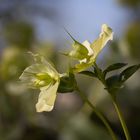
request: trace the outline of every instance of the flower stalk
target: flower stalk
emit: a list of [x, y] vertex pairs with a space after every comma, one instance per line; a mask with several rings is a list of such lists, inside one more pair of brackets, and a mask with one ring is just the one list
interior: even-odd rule
[[112, 138], [112, 140], [117, 140], [117, 138], [115, 134], [110, 125], [105, 117], [98, 109], [93, 106], [93, 105], [88, 99], [82, 91], [81, 93], [81, 91], [77, 86], [77, 89], [76, 89], [79, 94], [84, 101], [90, 106], [93, 111], [100, 119], [104, 124], [107, 129], [109, 133]]
[[114, 105], [115, 109], [117, 113], [122, 127], [126, 138], [126, 140], [131, 140], [131, 136], [130, 135], [126, 124], [122, 113], [118, 104], [117, 105], [117, 101], [112, 98], [112, 101]]
[[105, 88], [108, 92], [110, 96], [116, 111], [120, 121], [122, 127], [126, 138], [126, 140], [131, 140], [131, 138], [126, 124], [122, 113], [118, 104], [117, 105], [116, 96], [118, 90], [117, 89], [115, 90], [110, 90], [110, 86], [109, 88], [106, 82], [105, 78], [102, 72], [100, 72], [100, 70], [97, 64], [95, 62], [95, 68], [97, 72], [98, 76], [98, 78], [105, 87]]

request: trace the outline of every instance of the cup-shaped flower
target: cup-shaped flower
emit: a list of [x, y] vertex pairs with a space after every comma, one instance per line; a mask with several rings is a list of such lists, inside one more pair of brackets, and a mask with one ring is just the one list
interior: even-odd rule
[[26, 68], [21, 75], [19, 79], [27, 85], [31, 87], [31, 88], [35, 88], [40, 89], [40, 92], [37, 104], [36, 103], [36, 108], [37, 112], [47, 111], [51, 111], [53, 109], [57, 93], [57, 91], [60, 81], [60, 75], [55, 69], [44, 57], [40, 57], [39, 55], [34, 55], [36, 60], [35, 64], [32, 65]]
[[66, 54], [64, 55], [70, 56], [70, 57], [79, 61], [79, 63], [75, 65], [73, 69], [75, 72], [79, 72], [84, 70], [94, 64], [94, 62], [95, 62], [98, 55], [107, 43], [108, 41], [113, 39], [113, 34], [112, 29], [105, 24], [103, 24], [102, 27], [101, 32], [99, 36], [99, 38], [97, 38], [94, 42], [90, 44], [87, 40], [82, 43], [82, 44], [77, 41], [68, 33], [74, 41], [73, 45], [71, 46], [73, 46], [73, 50]]

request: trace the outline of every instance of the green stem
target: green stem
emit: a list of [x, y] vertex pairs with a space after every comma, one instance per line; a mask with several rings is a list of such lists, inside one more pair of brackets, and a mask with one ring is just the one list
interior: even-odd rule
[[[113, 95], [115, 94], [110, 93], [109, 89], [108, 91], [111, 96], [111, 98], [113, 102], [114, 106], [119, 118], [121, 124], [126, 138], [126, 140], [131, 140], [131, 139], [128, 129], [124, 120], [123, 115], [120, 109], [119, 110], [119, 105], [118, 105], [114, 96]], [[95, 67], [98, 74], [98, 78], [102, 83], [105, 87], [107, 87], [106, 82], [104, 75], [103, 76], [101, 71], [100, 73], [100, 70], [95, 62]]]
[[118, 104], [117, 104], [116, 100], [115, 100], [112, 98], [114, 106], [118, 115], [119, 119], [123, 129], [126, 139], [127, 140], [131, 140], [131, 138], [127, 127], [125, 121], [123, 117], [123, 115]]
[[79, 88], [77, 88], [77, 90], [83, 100], [91, 107], [94, 112], [102, 121], [108, 130], [112, 138], [112, 140], [117, 140], [116, 136], [108, 122], [103, 114], [98, 110], [96, 110], [98, 109], [94, 107], [92, 103], [88, 100], [84, 93], [81, 92]]

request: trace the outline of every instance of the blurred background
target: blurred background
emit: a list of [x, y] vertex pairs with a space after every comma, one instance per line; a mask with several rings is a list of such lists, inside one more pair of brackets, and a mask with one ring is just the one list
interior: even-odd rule
[[[78, 95], [74, 93], [63, 94], [59, 94], [53, 112], [36, 113], [35, 108], [39, 92], [35, 90], [30, 90], [20, 84], [18, 79], [23, 70], [33, 62], [27, 52], [31, 51], [35, 53], [39, 53], [50, 59], [55, 64], [58, 71], [61, 72], [65, 72], [68, 67], [68, 59], [57, 52], [67, 51], [70, 47], [69, 43], [72, 41], [62, 28], [65, 27], [78, 41], [82, 42], [85, 40], [94, 41], [98, 36], [101, 29], [101, 25], [105, 23], [112, 27], [114, 34], [114, 38], [113, 42], [110, 42], [100, 55], [98, 59], [98, 63], [103, 69], [110, 64], [118, 62], [123, 62], [131, 64], [137, 64], [140, 60], [140, 0], [84, 0], [41, 0], [37, 1], [33, 0], [0, 0], [0, 140], [82, 140], [111, 140], [105, 127], [104, 126], [88, 106], [84, 104]], [[139, 132], [140, 134], [140, 71], [139, 71], [131, 77], [120, 92], [118, 97], [118, 101], [121, 107], [133, 140], [137, 140], [140, 139]], [[85, 76], [80, 75], [77, 76], [78, 84], [90, 99], [92, 103], [105, 113], [112, 127], [117, 134], [120, 140], [125, 140], [119, 121], [109, 97], [104, 88], [98, 81]]]

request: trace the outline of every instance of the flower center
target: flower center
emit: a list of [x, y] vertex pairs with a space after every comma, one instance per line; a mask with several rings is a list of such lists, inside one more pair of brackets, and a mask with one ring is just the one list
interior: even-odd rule
[[38, 73], [37, 75], [36, 73], [36, 78], [34, 82], [35, 86], [40, 87], [46, 86], [50, 84], [53, 80], [51, 76], [46, 73]]

